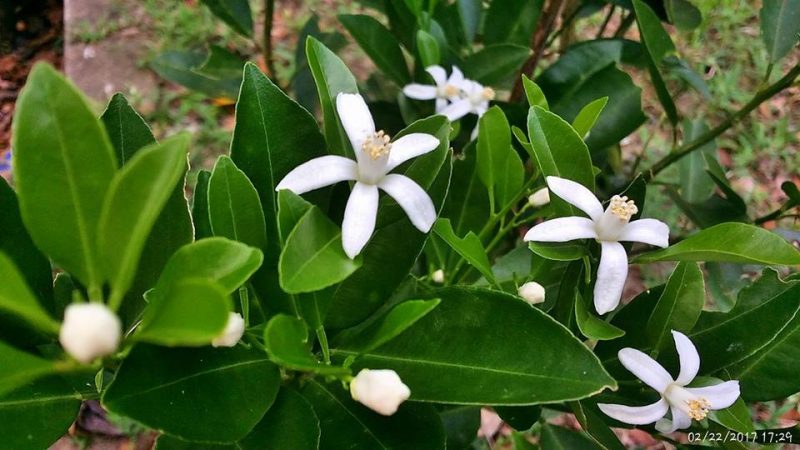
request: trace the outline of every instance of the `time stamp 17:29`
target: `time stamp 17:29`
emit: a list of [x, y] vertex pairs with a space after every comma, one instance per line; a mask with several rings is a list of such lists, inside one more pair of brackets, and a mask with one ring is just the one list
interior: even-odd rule
[[736, 442], [766, 444], [800, 444], [800, 429], [796, 428], [785, 428], [779, 429], [759, 430], [745, 433], [729, 430], [718, 432], [711, 431], [697, 432], [688, 432], [687, 436], [690, 443], [701, 442]]

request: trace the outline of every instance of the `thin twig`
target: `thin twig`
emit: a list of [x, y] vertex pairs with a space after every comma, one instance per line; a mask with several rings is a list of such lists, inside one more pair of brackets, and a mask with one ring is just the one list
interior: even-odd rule
[[596, 39], [600, 39], [605, 31], [616, 9], [616, 5], [612, 4], [610, 7], [608, 12], [595, 38]]

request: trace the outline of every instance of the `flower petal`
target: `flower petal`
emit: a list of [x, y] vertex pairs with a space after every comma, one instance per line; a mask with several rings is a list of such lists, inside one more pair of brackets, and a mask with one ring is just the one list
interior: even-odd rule
[[426, 192], [414, 181], [404, 175], [394, 174], [389, 174], [377, 185], [394, 199], [406, 213], [414, 226], [422, 232], [427, 233], [431, 228], [436, 219], [436, 211], [433, 202]]
[[460, 88], [463, 84], [465, 80], [463, 73], [457, 66], [452, 66], [452, 71], [450, 76], [447, 81], [448, 83]]
[[428, 72], [435, 82], [437, 86], [444, 85], [447, 81], [447, 77], [446, 72], [444, 68], [438, 65], [432, 65], [424, 69]]
[[698, 372], [700, 364], [700, 358], [695, 346], [685, 334], [672, 330], [673, 337], [679, 357], [680, 365], [680, 371], [678, 376], [675, 380], [677, 384], [684, 386], [688, 384], [694, 379]]
[[436, 149], [440, 143], [439, 139], [432, 135], [424, 133], [414, 133], [400, 137], [392, 143], [385, 171], [388, 172], [404, 162], [415, 157], [428, 153]]
[[347, 203], [342, 224], [342, 238], [343, 248], [348, 257], [354, 259], [362, 250], [371, 237], [375, 227], [378, 204], [378, 190], [377, 186], [356, 182]]
[[619, 304], [626, 279], [628, 271], [628, 262], [627, 255], [623, 246], [617, 242], [602, 241], [601, 244], [601, 254], [594, 291], [594, 300], [595, 308], [600, 315], [604, 314], [615, 309]]
[[276, 188], [276, 191], [287, 189], [297, 194], [301, 194], [310, 191], [342, 181], [351, 180], [355, 180], [357, 175], [357, 163], [350, 159], [344, 157], [332, 155], [319, 157], [302, 164], [291, 171], [280, 181]]
[[599, 409], [605, 414], [621, 422], [636, 425], [644, 425], [652, 423], [664, 417], [668, 409], [669, 405], [663, 398], [658, 401], [649, 405], [637, 407], [615, 404], [598, 404]]
[[631, 241], [640, 242], [664, 248], [669, 247], [669, 228], [665, 223], [655, 219], [639, 219], [625, 225], [618, 239], [621, 241]]
[[436, 87], [428, 85], [425, 85], [413, 83], [407, 85], [403, 87], [403, 92], [405, 96], [413, 99], [424, 100], [428, 100], [436, 98], [437, 92]]
[[691, 418], [685, 413], [679, 409], [671, 406], [670, 410], [672, 415], [672, 419], [663, 419], [658, 421], [655, 426], [658, 431], [666, 434], [674, 432], [680, 429], [688, 428], [691, 424]]
[[440, 114], [443, 109], [446, 108], [449, 103], [446, 99], [439, 98], [437, 97], [435, 101], [435, 113]]
[[656, 361], [646, 354], [638, 350], [631, 348], [623, 348], [618, 353], [618, 357], [623, 366], [643, 382], [660, 393], [664, 392], [669, 384], [674, 383], [668, 372]]
[[690, 394], [702, 397], [709, 401], [711, 410], [718, 410], [726, 408], [732, 405], [740, 397], [740, 388], [738, 380], [731, 380], [716, 385], [696, 388], [685, 388]]
[[362, 96], [358, 94], [338, 93], [336, 100], [336, 104], [338, 116], [357, 156], [361, 153], [361, 149], [364, 139], [369, 135], [375, 133], [375, 125], [371, 114]]
[[525, 241], [550, 242], [565, 242], [577, 239], [597, 238], [593, 222], [589, 219], [582, 217], [564, 217], [549, 220], [536, 225], [527, 232], [524, 238]]
[[453, 102], [449, 105], [440, 111], [439, 114], [446, 116], [450, 121], [454, 121], [460, 119], [471, 111], [472, 107], [471, 102], [467, 99], [460, 99]]
[[571, 180], [553, 176], [548, 176], [546, 180], [552, 194], [553, 193], [565, 201], [585, 212], [591, 218], [595, 221], [599, 220], [603, 213], [603, 208], [601, 204], [594, 194], [587, 188], [581, 184]]

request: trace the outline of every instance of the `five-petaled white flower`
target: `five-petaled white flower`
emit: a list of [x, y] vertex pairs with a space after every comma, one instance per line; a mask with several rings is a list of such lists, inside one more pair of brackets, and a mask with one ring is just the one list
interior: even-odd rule
[[435, 150], [441, 142], [435, 136], [423, 133], [412, 133], [393, 141], [382, 130], [376, 132], [373, 119], [363, 98], [357, 94], [339, 93], [336, 100], [337, 112], [355, 153], [357, 162], [341, 156], [329, 155], [313, 159], [299, 166], [287, 174], [275, 189], [287, 189], [300, 194], [343, 181], [356, 181], [346, 205], [342, 227], [342, 239], [344, 251], [350, 258], [354, 258], [361, 252], [374, 231], [379, 201], [379, 188], [390, 195], [406, 213], [414, 226], [423, 232], [428, 232], [436, 219], [436, 210], [430, 197], [418, 184], [406, 176], [388, 173], [407, 160]]
[[393, 415], [398, 409], [400, 404], [410, 397], [410, 388], [404, 384], [397, 373], [392, 370], [378, 370], [362, 369], [350, 383], [350, 390], [352, 398], [379, 413], [386, 416]]
[[[599, 408], [607, 415], [619, 421], [635, 425], [643, 425], [656, 422], [656, 428], [664, 434], [689, 427], [692, 420], [703, 420], [710, 410], [719, 410], [731, 406], [740, 395], [739, 381], [726, 381], [712, 386], [689, 388], [685, 386], [692, 382], [699, 370], [700, 362], [698, 353], [693, 343], [683, 333], [672, 331], [680, 362], [680, 371], [678, 377], [673, 380], [669, 373], [657, 362], [641, 351], [631, 348], [623, 348], [617, 354], [623, 366], [660, 394], [662, 398], [653, 404], [637, 407], [614, 404], [598, 404]], [[669, 408], [671, 412], [672, 420], [664, 418]]]
[[489, 102], [495, 98], [495, 91], [490, 87], [486, 87], [474, 80], [464, 79], [460, 86], [462, 93], [461, 97], [439, 112], [452, 121], [457, 120], [469, 113], [473, 113], [480, 117], [489, 109]]
[[451, 75], [448, 77], [444, 68], [436, 64], [425, 69], [434, 80], [435, 85], [426, 85], [415, 83], [408, 84], [403, 89], [404, 95], [410, 98], [420, 100], [427, 100], [436, 99], [435, 112], [440, 112], [447, 106], [449, 101], [454, 101], [460, 99], [461, 95], [461, 87], [464, 81], [464, 76], [458, 67], [453, 66]]
[[668, 247], [669, 230], [666, 224], [656, 219], [642, 219], [630, 222], [630, 218], [639, 211], [632, 200], [616, 195], [611, 199], [608, 208], [604, 211], [602, 205], [590, 190], [577, 182], [549, 175], [546, 180], [551, 192], [587, 214], [591, 218], [577, 217], [567, 217], [552, 219], [535, 226], [525, 235], [524, 240], [542, 242], [563, 242], [586, 238], [599, 240], [601, 247], [601, 255], [594, 292], [594, 304], [598, 314], [604, 314], [615, 309], [619, 303], [628, 270], [628, 261], [626, 251], [619, 241], [634, 241], [662, 247]]

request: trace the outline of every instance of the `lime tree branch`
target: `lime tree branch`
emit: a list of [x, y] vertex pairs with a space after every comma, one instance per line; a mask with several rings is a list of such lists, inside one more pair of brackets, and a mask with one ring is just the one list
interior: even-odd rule
[[789, 72], [776, 82], [764, 89], [759, 91], [750, 101], [720, 124], [692, 141], [686, 143], [657, 162], [649, 169], [645, 170], [643, 174], [645, 181], [649, 181], [669, 166], [690, 153], [700, 148], [726, 131], [747, 115], [761, 104], [783, 90], [791, 86], [800, 74], [800, 64], [793, 67]]

